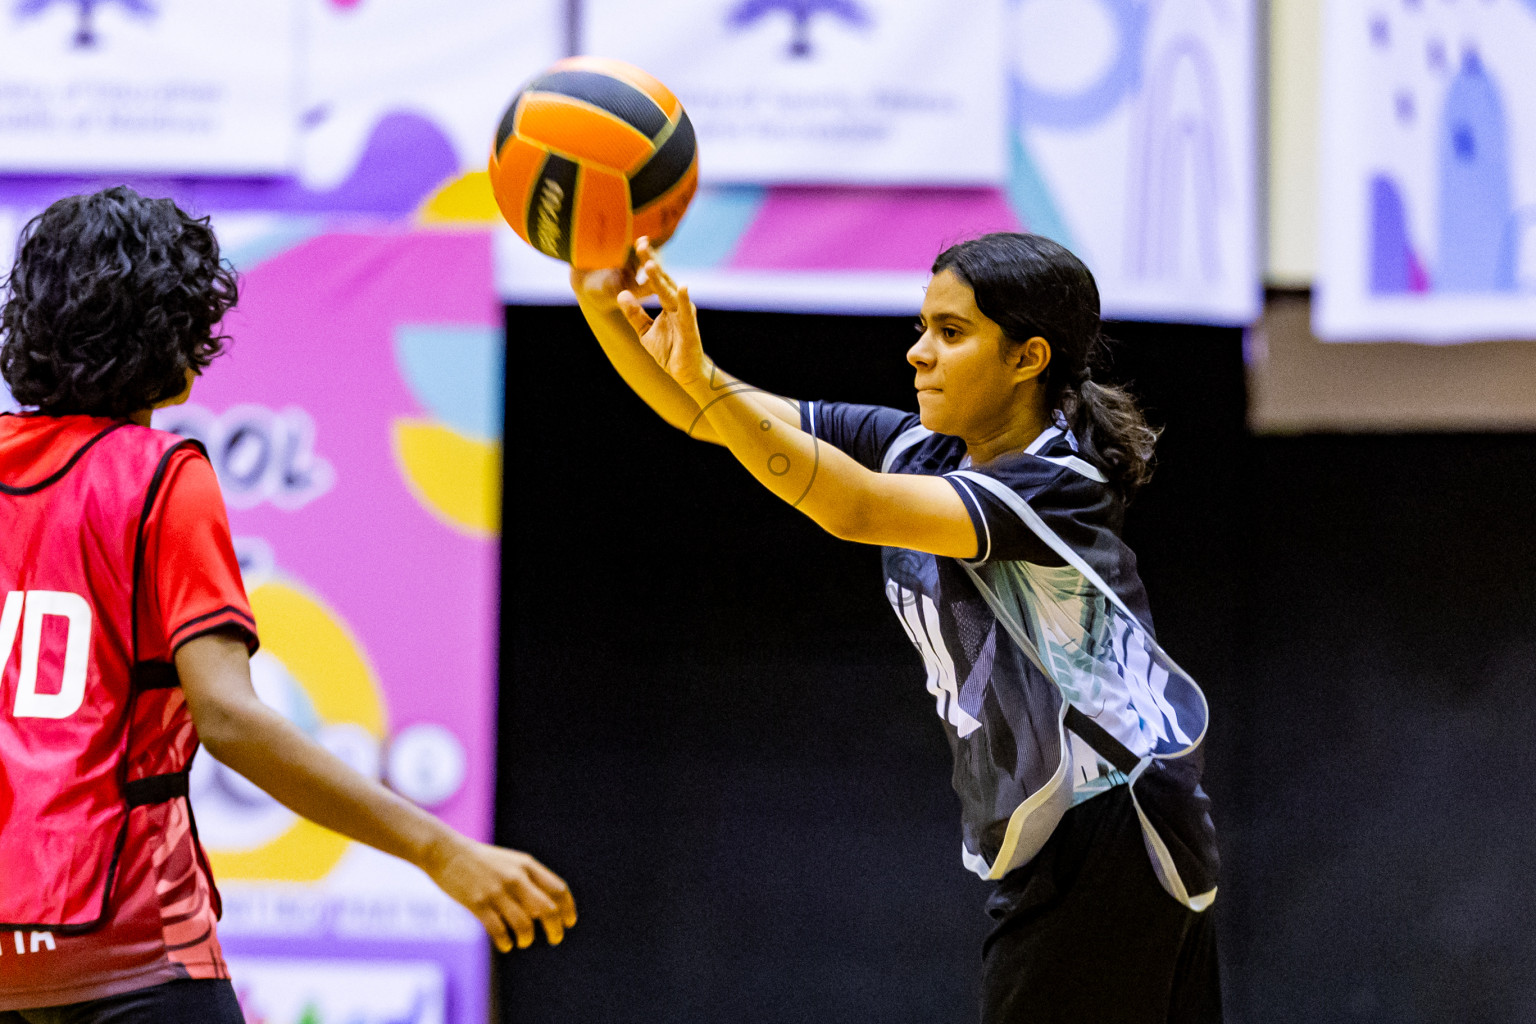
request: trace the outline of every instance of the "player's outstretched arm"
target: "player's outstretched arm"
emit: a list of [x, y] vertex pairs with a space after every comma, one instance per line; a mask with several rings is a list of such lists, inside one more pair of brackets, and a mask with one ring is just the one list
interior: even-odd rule
[[[635, 272], [641, 264], [633, 258], [626, 268], [586, 271], [572, 269], [571, 284], [582, 312], [605, 354], [624, 380], [663, 420], [698, 440], [721, 443], [708, 419], [700, 415], [700, 407], [648, 354], [619, 305], [619, 294], [627, 294], [638, 299], [651, 294], [649, 286], [636, 281]], [[799, 402], [781, 398], [775, 405], [773, 416], [797, 426], [799, 421]], [[648, 256], [652, 255], [647, 239], [641, 238], [638, 249]]]
[[191, 640], [176, 651], [175, 662], [188, 707], [203, 745], [217, 758], [296, 813], [345, 836], [401, 858], [423, 869], [445, 892], [477, 915], [500, 951], [528, 947], [535, 939], [534, 921], [541, 922], [549, 943], [558, 944], [577, 919], [574, 902], [566, 883], [530, 855], [473, 841], [373, 780], [357, 773], [258, 700], [250, 681], [246, 644], [231, 635], [214, 633]]
[[644, 243], [637, 247], [644, 261], [643, 270], [663, 308], [653, 320], [633, 295], [621, 292], [618, 301], [642, 348], [697, 406], [719, 440], [761, 484], [839, 538], [869, 544], [902, 547], [957, 558], [975, 558], [980, 547], [974, 525], [960, 497], [949, 483], [938, 477], [872, 472], [844, 453], [800, 429], [798, 416], [791, 421], [779, 414], [783, 400], [719, 373], [703, 351], [694, 307], [684, 286], [676, 285]]

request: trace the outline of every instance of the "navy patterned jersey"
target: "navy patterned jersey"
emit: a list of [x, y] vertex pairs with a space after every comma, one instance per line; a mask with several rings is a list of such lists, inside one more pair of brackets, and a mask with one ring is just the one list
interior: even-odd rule
[[1199, 785], [1206, 711], [1200, 690], [1157, 645], [1134, 555], [1120, 539], [1124, 505], [1098, 469], [1077, 455], [1073, 439], [1059, 427], [1047, 430], [1026, 449], [979, 467], [970, 465], [963, 440], [922, 429], [917, 415], [875, 406], [805, 401], [801, 427], [875, 471], [945, 476], [960, 495], [977, 531], [977, 554], [968, 562], [895, 547], [881, 550], [886, 594], [925, 665], [927, 686], [955, 757], [952, 782], [962, 806], [962, 857], [982, 877], [996, 878], [1032, 858], [1066, 808], [1128, 781], [1126, 775], [1064, 724], [1067, 702], [1109, 734], [1138, 764], [1133, 787], [1154, 867], [1170, 893], [1200, 910], [1215, 896], [1216, 852], [1207, 799]]

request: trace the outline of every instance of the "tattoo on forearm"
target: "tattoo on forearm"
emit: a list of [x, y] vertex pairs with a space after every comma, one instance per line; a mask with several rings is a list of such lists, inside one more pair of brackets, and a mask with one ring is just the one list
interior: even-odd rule
[[[769, 399], [788, 403], [798, 411], [798, 406], [793, 401], [736, 380], [724, 380], [716, 387], [718, 369], [712, 365], [711, 372], [711, 388], [723, 392], [703, 406], [688, 427], [687, 433], [692, 437], [700, 423], [705, 420], [708, 410], [726, 399], [745, 392], [755, 392]], [[788, 453], [778, 452], [768, 456], [765, 469], [772, 477], [783, 477], [789, 474], [796, 464]], [[812, 461], [809, 477], [802, 492], [789, 503], [796, 508], [807, 496], [819, 470], [819, 441], [812, 433]], [[763, 418], [759, 420], [759, 428], [765, 433], [771, 432], [775, 426], [771, 418]]]

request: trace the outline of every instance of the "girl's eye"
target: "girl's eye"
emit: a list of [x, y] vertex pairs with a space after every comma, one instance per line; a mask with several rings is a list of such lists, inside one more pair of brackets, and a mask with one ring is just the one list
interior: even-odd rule
[[943, 336], [947, 339], [953, 340], [954, 338], [958, 336], [958, 330], [952, 327], [945, 327], [942, 331]]

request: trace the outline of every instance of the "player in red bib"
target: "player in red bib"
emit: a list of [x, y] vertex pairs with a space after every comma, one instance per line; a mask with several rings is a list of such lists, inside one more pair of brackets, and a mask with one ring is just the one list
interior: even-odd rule
[[334, 757], [256, 698], [247, 661], [259, 643], [213, 469], [198, 445], [149, 427], [151, 409], [186, 399], [193, 380], [223, 349], [216, 328], [238, 293], [207, 221], [190, 218], [172, 203], [115, 188], [59, 201], [26, 227], [0, 315], [0, 372], [27, 413], [0, 416], [0, 830], [0, 1024], [232, 1023], [242, 1019], [215, 931], [220, 902], [186, 802], [188, 769], [199, 744], [299, 815], [417, 865], [480, 919], [500, 949], [531, 945], [537, 920], [552, 944], [577, 920], [565, 883], [528, 854], [473, 842]]

